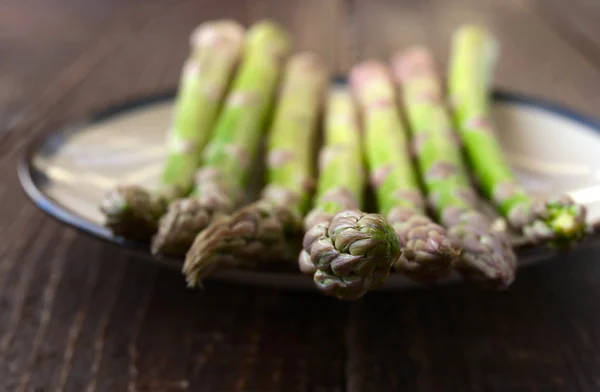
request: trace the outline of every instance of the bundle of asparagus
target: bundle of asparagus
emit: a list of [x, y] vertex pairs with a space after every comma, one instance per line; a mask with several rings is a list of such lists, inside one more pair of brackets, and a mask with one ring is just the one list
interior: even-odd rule
[[449, 97], [454, 109], [455, 119], [464, 147], [473, 171], [484, 194], [491, 200], [506, 219], [511, 227], [525, 235], [532, 242], [546, 242], [557, 248], [567, 248], [581, 240], [588, 234], [590, 229], [586, 225], [586, 211], [583, 206], [575, 204], [571, 198], [566, 195], [552, 197], [547, 200], [538, 200], [528, 193], [517, 181], [506, 161], [501, 148], [494, 135], [489, 106], [489, 90], [498, 50], [497, 42], [486, 30], [478, 26], [464, 26], [457, 31], [453, 37], [449, 75]]
[[367, 214], [358, 210], [362, 206], [365, 179], [360, 134], [356, 110], [349, 92], [341, 88], [336, 88], [330, 92], [327, 103], [325, 133], [325, 141], [319, 155], [319, 179], [313, 208], [306, 218], [304, 224], [306, 231], [303, 242], [303, 249], [299, 258], [299, 265], [302, 272], [312, 275], [317, 288], [327, 295], [346, 300], [358, 300], [369, 290], [381, 286], [388, 276], [391, 268], [400, 255], [400, 245], [396, 236], [384, 217], [378, 214]]
[[[167, 157], [158, 187], [151, 190], [132, 185], [120, 185], [107, 194], [100, 207], [106, 218], [106, 226], [117, 236], [149, 242], [154, 255], [186, 255], [183, 271], [190, 286], [201, 286], [201, 281], [218, 266], [257, 268], [268, 262], [284, 260], [293, 240], [304, 234], [298, 264], [301, 272], [312, 276], [317, 288], [328, 296], [354, 301], [385, 282], [392, 268], [425, 285], [445, 278], [455, 267], [464, 277], [494, 289], [506, 288], [514, 280], [517, 262], [506, 229], [480, 211], [477, 193], [471, 181], [470, 170], [482, 191], [514, 229], [534, 243], [544, 242], [559, 249], [568, 249], [590, 234], [585, 208], [564, 195], [541, 200], [528, 193], [513, 174], [494, 135], [489, 106], [491, 80], [497, 56], [497, 43], [484, 28], [464, 25], [453, 35], [448, 85], [451, 114], [444, 101], [441, 77], [436, 69], [432, 53], [424, 47], [414, 47], [391, 57], [391, 72], [382, 62], [370, 60], [353, 66], [350, 75], [351, 92], [339, 86], [330, 90], [323, 104], [329, 74], [317, 55], [303, 51], [292, 56], [283, 69], [291, 45], [287, 33], [275, 23], [261, 20], [246, 31], [239, 23], [224, 19], [200, 24], [191, 36], [191, 50], [182, 70], [171, 128], [167, 135]], [[275, 110], [267, 142], [267, 183], [258, 201], [244, 206], [245, 190], [272, 106]], [[311, 210], [307, 212], [315, 185], [312, 155], [320, 111], [325, 105], [324, 144], [320, 149], [316, 192]], [[379, 205], [376, 215], [362, 212], [367, 170]], [[405, 131], [395, 92], [398, 86], [409, 125]], [[440, 224], [427, 216], [426, 199]]]
[[354, 94], [362, 107], [365, 136], [366, 154], [370, 169], [371, 181], [376, 193], [380, 213], [387, 217], [399, 237], [402, 248], [402, 254], [395, 264], [395, 268], [402, 271], [413, 280], [423, 283], [432, 283], [449, 275], [459, 253], [459, 245], [447, 235], [445, 229], [431, 220], [426, 214], [424, 201], [417, 175], [410, 157], [408, 140], [399, 115], [394, 85], [387, 67], [378, 61], [366, 61], [357, 65], [352, 69], [350, 78]]
[[165, 213], [168, 205], [171, 201], [188, 193], [193, 185], [194, 174], [199, 164], [201, 152], [206, 143], [238, 60], [241, 54], [245, 31], [243, 27], [236, 22], [229, 20], [219, 20], [204, 23], [197, 27], [191, 37], [191, 54], [184, 65], [177, 94], [172, 128], [168, 134], [168, 155], [158, 187], [151, 191], [135, 185], [121, 185], [107, 194], [100, 207], [106, 218], [106, 225], [116, 235], [147, 242], [156, 231], [159, 218]]
[[256, 263], [283, 259], [286, 245], [289, 239], [302, 231], [302, 218], [306, 212], [315, 181], [312, 161], [314, 144], [316, 137], [319, 113], [323, 103], [323, 93], [328, 80], [326, 68], [319, 57], [309, 52], [301, 52], [291, 57], [287, 64], [273, 122], [268, 139], [267, 184], [260, 200], [241, 209], [230, 216], [216, 220], [197, 236], [187, 254], [183, 270], [190, 285], [197, 286], [204, 277], [220, 265], [237, 265], [252, 266]]
[[155, 255], [164, 254], [182, 255], [186, 253], [198, 233], [208, 226], [215, 216], [231, 213], [242, 201], [250, 165], [256, 156], [266, 119], [282, 68], [282, 63], [290, 48], [290, 43], [287, 33], [273, 22], [263, 21], [254, 25], [248, 30], [241, 64], [221, 113], [218, 117], [212, 137], [202, 156], [202, 162], [195, 179], [195, 188], [190, 197], [176, 200], [170, 204], [167, 213], [160, 219], [158, 231], [152, 242], [152, 251]]
[[516, 268], [516, 257], [510, 245], [508, 236], [505, 232], [496, 230], [491, 220], [477, 209], [477, 195], [471, 185], [467, 170], [463, 163], [460, 147], [449, 116], [444, 105], [440, 78], [436, 72], [432, 54], [426, 48], [416, 47], [392, 57], [392, 67], [395, 79], [403, 91], [403, 100], [413, 138], [413, 145], [418, 161], [419, 168], [430, 201], [442, 223], [449, 228], [449, 234], [460, 242], [463, 249], [457, 269], [467, 277], [492, 288], [505, 288], [513, 281]]

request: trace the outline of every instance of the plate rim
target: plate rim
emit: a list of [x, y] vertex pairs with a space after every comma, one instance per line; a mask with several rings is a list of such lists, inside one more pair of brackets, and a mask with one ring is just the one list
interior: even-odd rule
[[[21, 187], [30, 201], [48, 216], [65, 225], [72, 228], [85, 235], [100, 240], [124, 250], [128, 253], [151, 259], [152, 262], [179, 269], [181, 265], [181, 258], [166, 256], [157, 257], [151, 254], [147, 244], [116, 236], [107, 228], [89, 221], [68, 208], [64, 207], [42, 191], [36, 184], [34, 172], [33, 158], [52, 135], [70, 134], [82, 131], [85, 127], [124, 113], [152, 105], [172, 100], [176, 97], [177, 89], [171, 89], [151, 94], [142, 94], [117, 101], [101, 109], [92, 109], [85, 115], [66, 124], [38, 134], [28, 142], [17, 164], [17, 174]], [[577, 111], [569, 106], [531, 95], [499, 88], [495, 88], [492, 92], [493, 101], [509, 102], [531, 107], [564, 117], [584, 126], [586, 130], [600, 135], [600, 120]], [[527, 245], [519, 248], [517, 253], [530, 251], [539, 247]], [[336, 79], [333, 84], [344, 84], [344, 79]], [[285, 273], [296, 277], [297, 274]], [[272, 275], [276, 272], [264, 272]]]

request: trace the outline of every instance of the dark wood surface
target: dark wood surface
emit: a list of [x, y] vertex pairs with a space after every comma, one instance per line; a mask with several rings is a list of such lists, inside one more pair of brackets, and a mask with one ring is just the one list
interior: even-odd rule
[[486, 23], [501, 40], [504, 54], [497, 73], [498, 85], [563, 103], [591, 116], [600, 112], [600, 6], [596, 0], [345, 0], [128, 0], [2, 0], [0, 8], [0, 392], [39, 391], [100, 392], [249, 391], [366, 392], [377, 391], [600, 391], [600, 249], [586, 249], [522, 271], [510, 291], [492, 294], [463, 285], [395, 293], [372, 293], [356, 304], [341, 303], [317, 295], [211, 283], [204, 292], [186, 290], [180, 275], [123, 255], [119, 251], [62, 226], [42, 214], [27, 201], [18, 184], [14, 167], [28, 139], [112, 102], [174, 87], [187, 49], [187, 37], [193, 27], [203, 20], [229, 16], [246, 23], [265, 17], [277, 19], [295, 33], [297, 48], [317, 50], [334, 70], [344, 73], [356, 59], [387, 57], [392, 49], [419, 42], [431, 45], [444, 59], [447, 55], [449, 34], [460, 22]]

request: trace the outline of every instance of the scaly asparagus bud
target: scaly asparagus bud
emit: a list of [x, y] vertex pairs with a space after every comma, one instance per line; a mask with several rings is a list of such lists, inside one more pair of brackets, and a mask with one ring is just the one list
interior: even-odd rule
[[449, 77], [449, 94], [454, 110], [455, 120], [470, 163], [477, 179], [486, 197], [491, 200], [506, 219], [511, 227], [520, 232], [533, 242], [547, 241], [550, 245], [562, 248], [569, 247], [581, 240], [591, 231], [586, 225], [586, 209], [582, 206], [578, 206], [566, 196], [553, 197], [546, 201], [539, 201], [521, 186], [507, 163], [501, 147], [495, 136], [489, 108], [491, 79], [498, 55], [498, 43], [484, 28], [477, 26], [463, 26], [454, 33], [452, 44]]
[[358, 210], [344, 210], [333, 217], [330, 222], [322, 222], [312, 227], [305, 236], [303, 243], [305, 255], [315, 267], [314, 280], [318, 288], [327, 295], [346, 300], [358, 300], [365, 294], [366, 290], [380, 287], [388, 277], [391, 265], [400, 253], [400, 245], [392, 228], [380, 214], [366, 214]]
[[302, 272], [312, 275], [317, 288], [327, 295], [346, 300], [355, 300], [360, 298], [369, 290], [380, 286], [385, 281], [393, 264], [401, 254], [398, 239], [384, 217], [378, 214], [364, 214], [358, 210], [362, 203], [365, 181], [360, 132], [356, 117], [357, 113], [350, 94], [346, 90], [339, 88], [332, 91], [329, 96], [326, 114], [325, 135], [325, 142], [319, 155], [319, 177], [314, 206], [305, 219], [305, 234], [303, 244], [303, 249], [299, 257], [299, 265]]
[[200, 162], [200, 155], [207, 141], [230, 80], [242, 51], [245, 32], [244, 28], [236, 22], [228, 20], [219, 20], [201, 24], [192, 35], [192, 52], [183, 68], [176, 100], [172, 127], [168, 134], [168, 154], [158, 188], [151, 191], [136, 185], [121, 185], [107, 194], [100, 207], [106, 218], [106, 225], [117, 235], [132, 239], [148, 241], [157, 229], [158, 220], [166, 211], [169, 202], [188, 193], [193, 185], [194, 174]]
[[254, 25], [248, 30], [243, 59], [221, 113], [217, 120], [212, 139], [202, 155], [202, 163], [196, 178], [196, 187], [190, 198], [178, 200], [172, 203], [160, 222], [157, 234], [153, 239], [152, 250], [154, 254], [185, 254], [198, 234], [218, 215], [231, 213], [242, 201], [243, 190], [246, 184], [250, 166], [256, 157], [266, 117], [270, 108], [284, 58], [289, 50], [290, 43], [287, 33], [273, 22], [263, 21]]
[[267, 183], [260, 200], [239, 210], [228, 217], [215, 221], [197, 236], [187, 255], [184, 269], [187, 273], [190, 284], [195, 285], [210, 272], [219, 265], [255, 267], [258, 261], [267, 262], [283, 260], [285, 246], [290, 237], [302, 231], [302, 218], [306, 211], [313, 187], [312, 149], [318, 127], [318, 116], [323, 104], [323, 91], [328, 80], [326, 67], [314, 53], [302, 52], [291, 57], [287, 64], [279, 99], [268, 140]]
[[517, 264], [517, 259], [511, 247], [508, 237], [504, 231], [497, 231], [489, 218], [479, 211], [469, 208], [460, 208], [446, 207], [444, 218], [444, 224], [449, 227], [448, 231], [451, 236], [459, 241], [463, 249], [460, 261], [457, 266], [458, 271], [468, 279], [477, 283], [484, 287], [497, 290], [507, 288], [514, 281]]
[[402, 254], [395, 265], [396, 269], [402, 271], [413, 280], [423, 283], [433, 283], [440, 279], [448, 276], [459, 254], [459, 246], [447, 234], [443, 227], [433, 222], [426, 214], [423, 197], [417, 175], [409, 154], [409, 142], [398, 112], [395, 90], [391, 77], [386, 66], [376, 61], [366, 61], [355, 66], [351, 72], [351, 82], [354, 93], [362, 108], [365, 133], [366, 155], [370, 167], [371, 181], [376, 193], [380, 212], [386, 216], [396, 231], [402, 247]]
[[477, 199], [476, 193], [471, 184], [462, 158], [458, 139], [452, 128], [450, 118], [443, 103], [440, 78], [436, 71], [433, 56], [428, 49], [421, 47], [414, 47], [402, 53], [397, 53], [392, 59], [392, 68], [396, 82], [402, 87], [404, 104], [413, 140], [413, 150], [417, 158], [418, 165], [430, 203], [437, 213], [438, 217], [447, 228], [449, 235], [461, 245], [462, 251], [457, 268], [468, 279], [476, 281], [488, 287], [501, 288], [507, 287], [513, 280], [516, 268], [516, 257], [510, 246], [507, 234], [493, 229], [493, 222], [476, 209]]

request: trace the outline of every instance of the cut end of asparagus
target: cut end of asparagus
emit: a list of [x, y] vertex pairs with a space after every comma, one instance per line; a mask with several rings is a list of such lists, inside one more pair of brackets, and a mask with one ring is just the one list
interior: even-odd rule
[[397, 53], [392, 56], [391, 63], [392, 73], [394, 78], [397, 82], [402, 84], [405, 83], [413, 78], [425, 75], [434, 75], [437, 79], [437, 73], [435, 67], [435, 60], [431, 50], [423, 46], [414, 46]]
[[144, 241], [148, 241], [157, 230], [157, 225], [161, 215], [166, 211], [167, 205], [166, 200], [158, 196], [154, 196], [148, 191], [139, 186], [129, 185], [122, 185], [108, 192], [101, 204], [100, 209], [104, 215], [106, 220], [105, 225], [116, 235], [129, 239]]
[[176, 200], [170, 204], [167, 211], [160, 220], [158, 226], [158, 230], [152, 241], [151, 248], [152, 253], [157, 256], [162, 255], [184, 255], [188, 250], [192, 244], [197, 234], [206, 228], [211, 222], [215, 215], [215, 210], [196, 198], [186, 198]]
[[453, 52], [461, 47], [460, 53], [469, 53], [469, 50], [462, 51], [465, 49], [472, 49], [476, 51], [483, 50], [483, 52], [494, 64], [499, 54], [499, 45], [493, 34], [485, 27], [478, 25], [463, 25], [454, 32], [452, 38]]
[[288, 32], [279, 24], [270, 20], [263, 20], [255, 23], [248, 29], [246, 43], [247, 46], [263, 46], [267, 42], [269, 43], [267, 47], [269, 48], [268, 52], [278, 61], [282, 61], [285, 56], [289, 51], [291, 46], [291, 38]]
[[[391, 81], [391, 74], [386, 64], [378, 60], [366, 60], [352, 67], [349, 77], [351, 86], [355, 93], [354, 95], [366, 105], [372, 104], [372, 102], [368, 102], [372, 95], [379, 95], [377, 89], [378, 87], [388, 89]], [[367, 93], [363, 90], [368, 86], [376, 91]], [[383, 82], [382, 85], [377, 85], [374, 88], [372, 84], [375, 81], [379, 81]]]
[[584, 206], [578, 205], [567, 195], [540, 201], [534, 204], [531, 212], [532, 214], [531, 223], [523, 228], [523, 232], [526, 237], [534, 243], [547, 242], [551, 246], [560, 249], [568, 249], [588, 236], [591, 230], [586, 223], [586, 218], [587, 212]]
[[190, 287], [194, 287], [217, 268], [221, 266], [244, 268], [256, 268], [260, 265], [283, 260], [287, 241], [286, 232], [290, 218], [288, 213], [281, 211], [274, 205], [266, 201], [260, 201], [244, 207], [229, 217], [220, 217], [214, 221], [204, 230], [197, 235], [192, 245], [187, 253], [183, 270]]
[[323, 75], [323, 76], [327, 75], [328, 70], [326, 66], [321, 58], [317, 53], [309, 51], [301, 51], [294, 54], [290, 57], [288, 65], [289, 69], [296, 71], [306, 71], [318, 73]]
[[458, 241], [462, 248], [461, 256], [457, 264], [457, 270], [468, 279], [488, 289], [500, 290], [508, 288], [515, 278], [517, 263], [517, 258], [512, 248], [508, 235], [504, 232], [493, 230], [489, 221], [479, 211], [471, 210], [464, 213], [457, 224], [452, 225], [448, 231], [450, 235]]
[[245, 28], [239, 23], [233, 20], [227, 19], [213, 21], [207, 22], [200, 25], [193, 31], [190, 37], [190, 43], [193, 50], [201, 50], [207, 47], [217, 46], [225, 43], [235, 51], [239, 51], [244, 42], [245, 32]]
[[395, 270], [403, 272], [410, 279], [423, 284], [434, 284], [439, 280], [449, 276], [460, 255], [460, 244], [453, 238], [449, 236], [443, 227], [433, 222], [429, 217], [413, 213], [412, 215], [396, 217], [391, 214], [387, 217], [399, 238], [402, 248], [402, 254], [394, 265]]
[[378, 214], [366, 214], [357, 210], [345, 210], [335, 215], [330, 223], [319, 223], [306, 233], [303, 246], [317, 272], [313, 276], [316, 285], [324, 294], [345, 300], [355, 300], [361, 298], [368, 290], [379, 287], [383, 284], [389, 275], [390, 269], [401, 253], [399, 241], [391, 226], [387, 222], [384, 217]]

